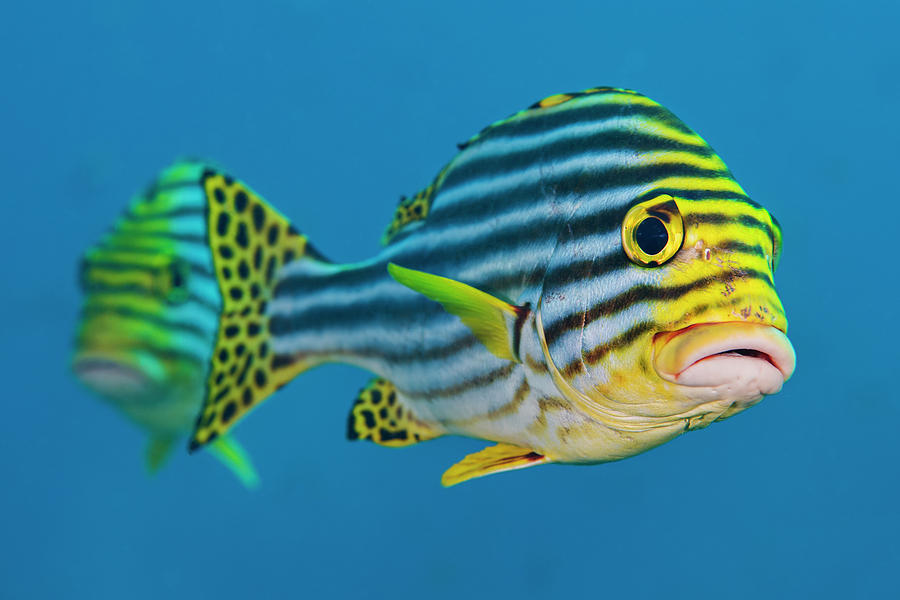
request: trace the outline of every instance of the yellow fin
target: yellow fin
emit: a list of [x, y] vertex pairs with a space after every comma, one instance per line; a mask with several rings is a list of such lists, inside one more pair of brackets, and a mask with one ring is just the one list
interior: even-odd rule
[[528, 313], [528, 308], [515, 306], [466, 284], [448, 278], [405, 268], [390, 262], [388, 266], [389, 274], [398, 282], [423, 295], [438, 302], [450, 313], [458, 317], [493, 354], [504, 359], [520, 362], [517, 355], [518, 333], [522, 318]]
[[246, 451], [233, 437], [227, 435], [218, 438], [209, 445], [209, 451], [236, 476], [247, 489], [256, 489], [259, 484], [259, 477]]
[[443, 168], [429, 185], [411, 197], [402, 196], [395, 212], [392, 221], [382, 236], [381, 243], [388, 246], [402, 232], [410, 230], [418, 223], [424, 221], [427, 217], [436, 191], [440, 186], [450, 165]]
[[373, 378], [360, 392], [348, 416], [347, 439], [352, 440], [369, 440], [379, 445], [391, 447], [401, 447], [436, 438], [442, 435], [436, 428], [422, 421], [406, 406], [398, 398], [395, 386], [390, 382], [381, 378]]
[[145, 456], [145, 463], [147, 470], [150, 474], [155, 474], [163, 465], [169, 457], [174, 441], [172, 437], [159, 436], [155, 437], [151, 437], [148, 443]]
[[279, 269], [285, 264], [299, 259], [324, 260], [286, 218], [243, 183], [209, 168], [203, 175], [202, 183], [207, 199], [208, 238], [223, 304], [219, 322], [219, 329], [208, 375], [205, 398], [189, 443], [189, 450], [194, 451], [224, 434], [248, 412], [305, 368], [303, 363], [280, 364], [271, 348], [271, 337], [266, 306], [273, 295]]
[[442, 475], [442, 486], [449, 487], [468, 480], [499, 472], [518, 469], [551, 462], [549, 458], [528, 449], [504, 443], [499, 443], [467, 456], [449, 469]]

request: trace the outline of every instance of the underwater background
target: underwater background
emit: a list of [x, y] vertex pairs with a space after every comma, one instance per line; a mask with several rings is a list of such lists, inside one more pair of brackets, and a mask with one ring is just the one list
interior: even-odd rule
[[[0, 440], [0, 598], [554, 598], [575, 597], [860, 598], [893, 596], [900, 557], [897, 312], [900, 61], [897, 3], [537, 2], [124, 2], [88, 0], [76, 3], [9, 3], [0, 44], [0, 169], [3, 175], [4, 243], [1, 364], [4, 385]], [[279, 208], [333, 261], [351, 261], [371, 256], [400, 196], [420, 190], [455, 153], [455, 142], [547, 95], [602, 85], [635, 88], [673, 111], [717, 150], [747, 192], [776, 216], [784, 228], [784, 252], [776, 278], [798, 357], [797, 371], [781, 392], [741, 415], [622, 462], [589, 467], [547, 466], [494, 476], [443, 490], [440, 473], [484, 442], [450, 437], [398, 451], [344, 440], [347, 412], [368, 373], [332, 365], [303, 374], [236, 430], [261, 474], [261, 489], [249, 493], [213, 458], [179, 451], [156, 476], [145, 474], [143, 432], [75, 382], [67, 368], [78, 310], [77, 262], [139, 190], [176, 157], [199, 156], [219, 162]]]

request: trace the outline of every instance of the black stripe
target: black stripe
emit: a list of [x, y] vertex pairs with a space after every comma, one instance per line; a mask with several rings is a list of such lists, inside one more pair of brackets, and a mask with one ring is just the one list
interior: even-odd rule
[[469, 379], [448, 387], [423, 390], [410, 391], [405, 389], [401, 390], [404, 396], [410, 398], [423, 398], [428, 401], [449, 397], [457, 396], [475, 388], [486, 386], [500, 380], [508, 378], [515, 370], [519, 365], [513, 362], [508, 362], [502, 366], [479, 376]]
[[[157, 267], [135, 263], [115, 262], [93, 259], [86, 259], [84, 264], [90, 269], [99, 269], [117, 272], [126, 272], [134, 270], [153, 275], [157, 273], [160, 268], [165, 268], [164, 264]], [[205, 277], [211, 280], [215, 279], [213, 272], [205, 267], [179, 258], [182, 263], [187, 265], [192, 275]], [[159, 254], [155, 252], [147, 252], [142, 254], [155, 255]]]
[[567, 138], [548, 143], [538, 144], [532, 149], [514, 151], [473, 159], [457, 166], [453, 165], [447, 173], [437, 193], [445, 193], [462, 184], [475, 179], [484, 179], [505, 175], [538, 164], [551, 165], [581, 156], [617, 151], [643, 153], [659, 151], [679, 151], [703, 158], [711, 157], [715, 153], [707, 146], [699, 146], [680, 142], [648, 133], [612, 130], [599, 132], [584, 136]]
[[[678, 163], [672, 164], [656, 164], [588, 171], [583, 172], [577, 176], [568, 173], [511, 189], [501, 190], [482, 195], [460, 198], [449, 204], [441, 203], [441, 192], [439, 192], [425, 225], [429, 230], [441, 229], [450, 225], [467, 225], [495, 217], [499, 213], [508, 214], [522, 210], [532, 209], [535, 204], [556, 202], [558, 208], [563, 204], [567, 206], [576, 198], [603, 205], [602, 196], [613, 188], [651, 186], [654, 182], [670, 178], [694, 178], [702, 180], [731, 179], [726, 171], [714, 171]], [[738, 196], [742, 195], [725, 191], [702, 190], [685, 190], [676, 188], [677, 197], [689, 200]], [[654, 194], [665, 193], [663, 188], [652, 189]]]
[[160, 328], [191, 334], [205, 341], [217, 334], [217, 330], [209, 331], [195, 325], [167, 319], [142, 311], [120, 306], [107, 305], [102, 303], [96, 303], [100, 306], [85, 305], [81, 312], [81, 318], [86, 319], [111, 315], [142, 321]]
[[[193, 364], [197, 370], [205, 374], [209, 371], [209, 362], [198, 357], [192, 354], [168, 347], [161, 347], [146, 340], [135, 340], [126, 347], [122, 349], [124, 351], [140, 349], [149, 351], [156, 358], [167, 360], [185, 361]], [[80, 338], [75, 341], [80, 349], [90, 349], [90, 340], [84, 340]], [[89, 346], [81, 346], [86, 341]]]
[[716, 248], [725, 251], [739, 253], [756, 256], [765, 259], [766, 253], [762, 247], [758, 245], [752, 245], [737, 241], [732, 240], [719, 244]]
[[183, 180], [175, 182], [167, 182], [163, 183], [158, 179], [148, 185], [140, 195], [140, 199], [148, 202], [153, 200], [156, 195], [167, 192], [173, 192], [188, 188], [197, 188], [200, 184], [200, 178], [195, 179]]
[[621, 312], [635, 304], [649, 300], [660, 301], [674, 301], [691, 292], [716, 283], [733, 281], [737, 279], [746, 279], [763, 281], [771, 286], [772, 282], [767, 272], [752, 270], [740, 269], [726, 271], [711, 277], [705, 277], [689, 283], [673, 286], [658, 286], [643, 284], [636, 285], [623, 292], [584, 311], [573, 312], [552, 323], [545, 324], [544, 332], [548, 345], [554, 345], [559, 338], [567, 332], [590, 324], [595, 320]]
[[[152, 293], [148, 289], [138, 285], [113, 285], [90, 283], [85, 282], [84, 293], [91, 295], [132, 295], [145, 298]], [[183, 303], [194, 302], [198, 304], [203, 308], [214, 313], [218, 313], [220, 308], [194, 293], [190, 293]], [[155, 294], [151, 294], [161, 301], [166, 301], [160, 298]]]
[[172, 240], [177, 241], [195, 243], [203, 245], [208, 245], [207, 235], [187, 234], [168, 232], [153, 232], [141, 230], [131, 231], [127, 227], [121, 229], [117, 228], [114, 235], [132, 236], [144, 238]]
[[[151, 215], [141, 215], [134, 213], [131, 208], [120, 218], [127, 221], [142, 224], [149, 222], [160, 220], [168, 220], [185, 217], [204, 217], [206, 208], [202, 206], [196, 207], [182, 207], [165, 212], [158, 212]], [[197, 191], [203, 191], [199, 186]]]
[[737, 223], [746, 227], [761, 230], [771, 238], [773, 234], [771, 227], [768, 223], [750, 215], [741, 215], [737, 216], [721, 213], [692, 213], [685, 216], [685, 228], [700, 225], [711, 225], [730, 224]]
[[[369, 359], [373, 358], [396, 364], [403, 364], [411, 362], [419, 362], [423, 363], [445, 359], [457, 353], [481, 346], [481, 342], [467, 329], [461, 336], [437, 346], [425, 347], [413, 346], [402, 348], [393, 347], [364, 340], [369, 344], [358, 347], [345, 346], [338, 348], [317, 347], [309, 350], [321, 355], [338, 354], [348, 354], [354, 357]], [[291, 364], [308, 355], [308, 349], [294, 353], [276, 355], [273, 365], [281, 366]]]
[[562, 110], [548, 111], [533, 111], [515, 113], [506, 119], [482, 129], [474, 142], [461, 144], [461, 149], [473, 147], [479, 142], [498, 137], [528, 136], [544, 133], [580, 122], [605, 120], [618, 117], [644, 117], [657, 121], [687, 134], [695, 134], [692, 130], [665, 108], [659, 105], [651, 106], [630, 103], [624, 96], [620, 102], [589, 104], [574, 103]]
[[636, 324], [626, 331], [607, 343], [596, 347], [588, 352], [581, 355], [575, 360], [564, 367], [561, 371], [564, 375], [570, 378], [582, 371], [585, 363], [591, 364], [595, 364], [610, 352], [619, 348], [629, 345], [645, 333], [651, 330], [657, 325], [651, 321], [644, 321]]

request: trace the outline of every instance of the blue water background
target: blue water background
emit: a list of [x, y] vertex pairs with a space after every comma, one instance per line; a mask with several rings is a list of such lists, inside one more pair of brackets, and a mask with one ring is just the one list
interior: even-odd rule
[[[892, 596], [900, 557], [897, 363], [898, 158], [900, 82], [896, 3], [549, 2], [86, 2], [5, 4], [0, 42], [0, 163], [3, 215], [2, 371], [4, 412], [0, 421], [0, 595], [4, 598], [657, 598], [855, 598]], [[248, 494], [213, 458], [180, 453], [153, 479], [142, 469], [144, 435], [74, 382], [66, 367], [77, 312], [76, 261], [143, 185], [177, 156], [211, 157], [243, 178], [280, 208], [331, 258], [350, 261], [370, 256], [400, 194], [416, 192], [454, 154], [454, 145], [480, 128], [547, 95], [599, 85], [632, 87], [665, 104], [715, 146], [747, 191], [776, 215], [785, 229], [785, 249], [777, 279], [799, 360], [797, 373], [780, 394], [737, 417], [630, 460], [596, 467], [541, 466], [444, 490], [438, 484], [442, 470], [484, 443], [453, 437], [398, 451], [344, 440], [346, 414], [367, 373], [334, 365], [304, 374], [236, 430], [262, 472], [263, 488]]]

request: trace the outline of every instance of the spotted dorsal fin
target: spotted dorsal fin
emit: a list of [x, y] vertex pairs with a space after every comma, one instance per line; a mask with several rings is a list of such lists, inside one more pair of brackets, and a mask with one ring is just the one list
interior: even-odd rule
[[428, 424], [414, 414], [399, 398], [395, 386], [390, 382], [381, 378], [373, 378], [360, 392], [348, 416], [347, 439], [352, 440], [368, 440], [383, 446], [396, 447], [406, 446], [438, 437], [443, 434], [436, 426]]
[[276, 369], [266, 308], [273, 294], [277, 273], [284, 264], [301, 259], [324, 260], [286, 218], [241, 182], [219, 172], [207, 169], [202, 178], [208, 209], [208, 238], [223, 304], [219, 321], [219, 327], [206, 386], [206, 396], [188, 447], [192, 451], [224, 435], [240, 418], [304, 368], [299, 364], [289, 369]]
[[382, 245], [388, 245], [402, 232], [407, 231], [424, 222], [428, 215], [435, 195], [441, 184], [449, 165], [447, 165], [430, 184], [411, 197], [402, 196], [395, 211], [392, 221], [383, 234], [381, 241]]
[[515, 306], [469, 285], [447, 278], [402, 267], [392, 263], [388, 265], [389, 274], [398, 282], [423, 295], [440, 303], [446, 311], [458, 317], [493, 354], [501, 358], [519, 362], [518, 354], [519, 336], [524, 319], [529, 313], [528, 306]]
[[468, 480], [495, 473], [523, 468], [551, 462], [549, 458], [531, 450], [505, 443], [499, 443], [467, 456], [447, 470], [442, 477], [442, 485], [449, 487]]

